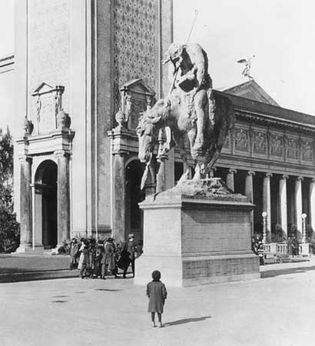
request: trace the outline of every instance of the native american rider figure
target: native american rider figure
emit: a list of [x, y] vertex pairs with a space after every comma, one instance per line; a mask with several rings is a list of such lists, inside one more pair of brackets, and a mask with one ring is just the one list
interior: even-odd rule
[[[183, 45], [178, 45], [173, 43], [166, 52], [166, 58], [162, 63], [172, 62], [174, 68], [172, 86], [171, 84], [170, 95], [174, 89], [181, 90], [182, 94], [182, 101], [186, 103], [186, 107], [189, 117], [195, 117], [196, 129], [197, 130], [194, 143], [192, 150], [192, 155], [195, 159], [202, 149], [204, 142], [205, 124], [209, 122], [205, 117], [209, 117], [209, 121], [213, 123], [214, 113], [214, 100], [212, 96], [212, 80], [208, 73], [208, 60], [206, 52], [201, 47], [199, 44], [194, 43]], [[205, 92], [207, 93], [209, 102], [206, 106], [210, 108], [206, 110], [204, 108], [204, 102]]]

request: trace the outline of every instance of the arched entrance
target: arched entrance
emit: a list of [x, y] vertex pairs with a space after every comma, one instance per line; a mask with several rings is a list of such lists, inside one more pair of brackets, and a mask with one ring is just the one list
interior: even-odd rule
[[41, 238], [42, 245], [47, 249], [56, 247], [57, 243], [57, 164], [51, 160], [46, 160], [40, 164], [36, 172], [35, 179], [35, 194], [34, 198], [35, 218], [35, 237], [37, 234], [37, 238]]
[[143, 239], [143, 216], [142, 211], [139, 207], [138, 203], [142, 202], [145, 198], [145, 190], [140, 190], [141, 180], [143, 172], [143, 165], [137, 160], [133, 160], [127, 165], [126, 170], [126, 233], [124, 234], [134, 233], [136, 240]]

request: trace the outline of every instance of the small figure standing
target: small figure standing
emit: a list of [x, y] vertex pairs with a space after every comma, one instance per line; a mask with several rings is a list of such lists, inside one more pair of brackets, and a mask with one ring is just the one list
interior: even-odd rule
[[160, 328], [163, 327], [162, 320], [162, 316], [165, 300], [167, 297], [167, 291], [165, 285], [160, 281], [161, 275], [160, 271], [156, 270], [152, 274], [152, 281], [147, 284], [147, 288], [146, 293], [149, 298], [148, 310], [151, 314], [152, 326], [156, 328], [155, 319], [155, 313], [157, 313], [159, 322]]
[[115, 255], [116, 249], [113, 238], [109, 237], [105, 242], [104, 246], [105, 258], [105, 273], [103, 273], [103, 277], [104, 276], [107, 274], [115, 275], [115, 277], [117, 276], [116, 273], [116, 268]]
[[[130, 234], [128, 235], [127, 250], [128, 252], [132, 270], [132, 275], [134, 278], [135, 274], [135, 264], [136, 252], [137, 250], [134, 241], [134, 234]], [[128, 267], [127, 267], [124, 272], [124, 276], [125, 278], [126, 274]]]
[[88, 241], [85, 239], [81, 239], [80, 256], [79, 261], [78, 268], [80, 271], [80, 276], [83, 280], [84, 277], [86, 277], [86, 271], [88, 259]]
[[77, 260], [80, 254], [79, 253], [79, 245], [76, 238], [73, 238], [70, 245], [70, 256], [71, 260], [70, 265], [70, 270], [75, 269], [78, 267], [78, 263]]
[[98, 278], [99, 276], [100, 278], [102, 277], [101, 270], [101, 263], [104, 252], [103, 242], [100, 239], [96, 248], [95, 255], [94, 272], [94, 277]]

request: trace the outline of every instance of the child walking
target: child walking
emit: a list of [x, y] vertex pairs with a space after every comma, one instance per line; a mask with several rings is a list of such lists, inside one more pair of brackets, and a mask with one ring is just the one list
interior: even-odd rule
[[149, 297], [148, 312], [151, 312], [152, 327], [156, 327], [155, 320], [155, 313], [157, 313], [159, 322], [160, 328], [163, 327], [162, 320], [162, 316], [164, 304], [167, 297], [167, 291], [165, 285], [160, 281], [161, 275], [160, 271], [156, 270], [152, 273], [153, 280], [147, 284], [147, 296]]

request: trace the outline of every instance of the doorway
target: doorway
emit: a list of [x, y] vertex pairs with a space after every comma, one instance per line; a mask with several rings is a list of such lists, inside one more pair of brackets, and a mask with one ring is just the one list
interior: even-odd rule
[[41, 233], [42, 244], [45, 249], [56, 248], [58, 239], [57, 234], [57, 164], [51, 160], [46, 160], [40, 164], [36, 172], [35, 179], [35, 199], [34, 203], [35, 211], [35, 233]]
[[126, 234], [125, 232], [126, 237], [129, 233], [134, 233], [136, 240], [143, 240], [143, 212], [139, 207], [139, 203], [145, 199], [145, 190], [140, 190], [141, 180], [143, 172], [143, 165], [137, 160], [133, 160], [127, 165], [126, 170]]

